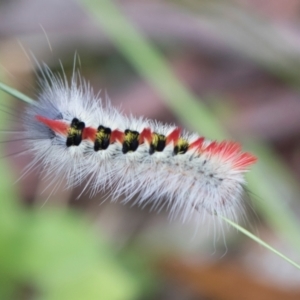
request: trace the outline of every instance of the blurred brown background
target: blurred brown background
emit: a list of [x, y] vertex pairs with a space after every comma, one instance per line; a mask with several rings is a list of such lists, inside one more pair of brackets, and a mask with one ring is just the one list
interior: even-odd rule
[[[285, 180], [275, 181], [276, 188], [282, 191], [282, 200], [291, 206], [299, 220], [299, 194], [297, 188], [289, 183], [290, 177], [298, 184], [300, 177], [300, 96], [299, 92], [300, 74], [300, 0], [257, 1], [251, 0], [219, 1], [145, 1], [129, 0], [115, 2], [122, 12], [159, 50], [169, 63], [173, 71], [187, 87], [215, 112], [227, 131], [237, 140], [255, 140], [264, 145], [274, 154], [269, 160], [281, 161], [288, 175]], [[99, 197], [91, 199], [86, 195], [77, 200], [80, 188], [70, 191], [62, 188], [45, 202], [47, 195], [41, 193], [48, 184], [38, 179], [38, 174], [29, 174], [18, 183], [21, 200], [38, 207], [57, 206], [71, 206], [85, 213], [97, 229], [111, 242], [117, 253], [131, 250], [151, 261], [148, 266], [155, 274], [156, 287], [152, 292], [142, 291], [140, 299], [188, 300], [195, 299], [300, 299], [300, 273], [296, 269], [233, 230], [214, 231], [214, 220], [205, 220], [196, 231], [197, 220], [185, 224], [167, 219], [167, 212], [155, 213], [147, 207], [143, 210], [118, 203], [103, 202]], [[89, 80], [95, 91], [102, 90], [102, 97], [107, 92], [113, 104], [127, 113], [179, 124], [185, 127], [163, 101], [162, 97], [142, 78], [111, 41], [107, 33], [96, 25], [77, 2], [69, 0], [22, 0], [0, 1], [0, 68], [5, 82], [34, 98], [38, 89], [34, 72], [36, 61], [44, 62], [54, 70], [61, 71], [60, 60], [68, 76], [72, 73], [75, 51], [80, 59], [78, 65], [83, 76]], [[248, 217], [253, 232], [299, 262], [299, 251], [282, 238], [280, 233], [267, 225], [259, 211]], [[22, 156], [12, 158], [16, 177], [31, 158]], [[9, 143], [5, 152], [10, 153], [16, 148], [16, 144]], [[272, 178], [272, 174], [265, 173], [267, 178]], [[18, 103], [20, 112], [24, 108]]]

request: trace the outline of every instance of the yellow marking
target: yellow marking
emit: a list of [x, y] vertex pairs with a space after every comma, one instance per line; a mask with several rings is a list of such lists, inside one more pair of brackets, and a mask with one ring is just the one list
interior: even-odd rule
[[124, 142], [128, 144], [129, 146], [133, 141], [137, 141], [139, 137], [139, 133], [134, 132], [130, 131], [126, 132], [125, 135]]
[[153, 144], [154, 148], [157, 148], [159, 142], [162, 141], [166, 141], [166, 137], [163, 135], [155, 133], [153, 133], [152, 140], [152, 146]]
[[189, 146], [189, 145], [188, 141], [182, 138], [179, 138], [179, 139], [176, 146], [178, 147], [178, 154], [184, 154], [187, 150]]
[[108, 140], [110, 139], [110, 135], [112, 134], [104, 132], [106, 131], [106, 128], [101, 128], [101, 129], [97, 131], [96, 135], [96, 139], [100, 142], [106, 139]]
[[75, 127], [70, 127], [68, 131], [68, 137], [72, 137], [75, 136], [80, 135], [82, 134], [82, 130], [81, 129], [73, 128]]

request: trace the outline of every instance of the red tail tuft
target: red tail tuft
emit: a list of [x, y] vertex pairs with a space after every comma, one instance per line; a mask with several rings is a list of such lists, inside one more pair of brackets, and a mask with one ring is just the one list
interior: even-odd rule
[[217, 142], [213, 142], [207, 146], [204, 150], [204, 152], [209, 152], [209, 154], [214, 155], [219, 155], [222, 159], [227, 160], [232, 160], [233, 162], [233, 167], [236, 169], [246, 169], [249, 165], [254, 164], [257, 160], [257, 158], [251, 154], [250, 153], [242, 152], [240, 144], [236, 142], [228, 141], [224, 141], [219, 143]]
[[202, 138], [199, 138], [190, 144], [189, 149], [195, 149], [196, 147], [196, 150], [201, 150], [205, 139], [203, 138], [205, 137], [200, 137]]
[[234, 161], [234, 168], [239, 169], [245, 169], [249, 166], [253, 164], [257, 161], [257, 157], [249, 153], [245, 152], [237, 156]]

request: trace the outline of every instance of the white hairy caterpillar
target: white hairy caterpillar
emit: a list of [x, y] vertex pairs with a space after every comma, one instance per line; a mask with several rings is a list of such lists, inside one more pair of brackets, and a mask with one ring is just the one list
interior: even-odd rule
[[25, 139], [26, 149], [34, 154], [34, 159], [27, 168], [26, 173], [37, 166], [42, 165], [44, 176], [51, 178], [55, 191], [64, 177], [70, 187], [86, 182], [82, 194], [86, 189], [93, 195], [103, 190], [109, 192], [114, 199], [124, 196], [124, 203], [135, 197], [135, 203], [142, 205], [151, 202], [155, 208], [167, 206], [172, 216], [180, 215], [184, 221], [190, 218], [194, 211], [218, 214], [235, 219], [240, 211], [244, 211], [242, 197], [245, 183], [244, 174], [256, 160], [253, 155], [242, 151], [238, 143], [227, 141], [220, 142], [210, 141], [198, 135], [184, 132], [174, 125], [166, 125], [155, 121], [123, 115], [107, 101], [103, 102], [98, 96], [94, 96], [92, 88], [75, 72], [69, 84], [67, 78], [54, 75], [50, 70], [45, 69], [40, 84], [42, 89], [37, 101], [28, 107], [23, 118], [24, 132], [20, 133]]
[[[0, 89], [29, 104], [22, 117], [23, 131], [7, 131], [10, 137], [8, 141], [23, 141], [26, 151], [18, 151], [14, 154], [31, 153], [35, 156], [24, 172], [23, 176], [32, 170], [41, 167], [45, 177], [51, 177], [52, 194], [66, 178], [70, 187], [85, 183], [81, 194], [87, 190], [93, 195], [102, 190], [108, 191], [113, 199], [121, 195], [125, 196], [124, 203], [136, 196], [135, 204], [142, 205], [152, 202], [154, 208], [160, 208], [166, 205], [174, 218], [179, 214], [184, 222], [196, 212], [218, 215], [218, 220], [225, 222], [300, 269], [299, 265], [233, 221], [243, 214], [244, 203], [242, 196], [245, 183], [244, 174], [250, 165], [256, 162], [256, 157], [249, 153], [241, 151], [239, 143], [226, 141], [220, 142], [210, 141], [196, 134], [181, 133], [180, 128], [145, 119], [124, 116], [107, 101], [104, 104], [98, 96], [94, 96], [91, 87], [74, 72], [70, 85], [65, 77], [55, 76], [47, 67], [42, 73], [42, 77], [39, 81], [42, 91], [35, 101], [1, 83]], [[10, 138], [15, 133], [19, 138]], [[14, 111], [7, 114], [15, 115]]]

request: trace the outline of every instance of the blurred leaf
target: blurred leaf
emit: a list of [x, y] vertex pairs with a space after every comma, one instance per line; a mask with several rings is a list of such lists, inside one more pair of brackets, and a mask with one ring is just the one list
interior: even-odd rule
[[[51, 211], [47, 210], [23, 211], [6, 209], [1, 205], [0, 232], [1, 253], [0, 258], [0, 278], [5, 278], [0, 283], [0, 288], [2, 299], [9, 299], [8, 294], [2, 294], [9, 286], [12, 298], [19, 284], [29, 284], [39, 294], [41, 299], [134, 299], [139, 290], [139, 283], [123, 269], [111, 253], [108, 246], [101, 242], [99, 236], [92, 232], [87, 222], [80, 216], [68, 211]], [[8, 218], [1, 218], [4, 213]], [[10, 224], [6, 221], [10, 218]]]

